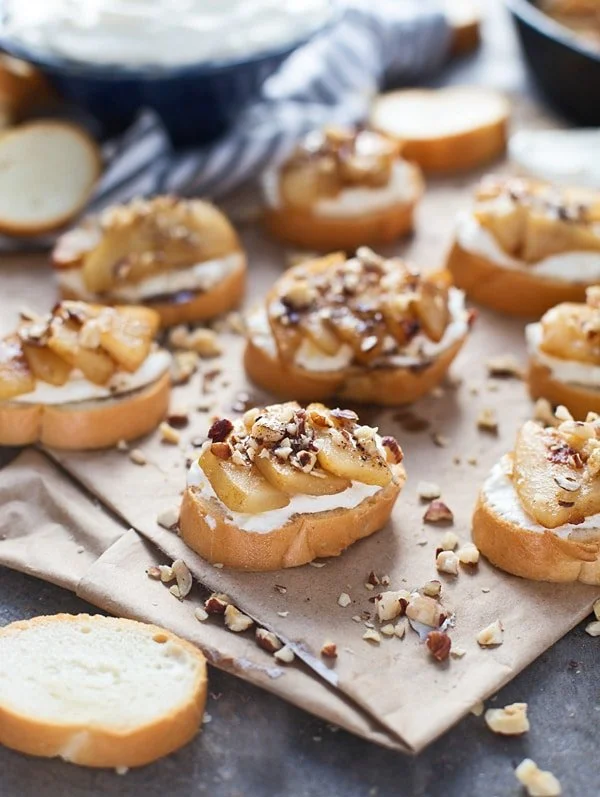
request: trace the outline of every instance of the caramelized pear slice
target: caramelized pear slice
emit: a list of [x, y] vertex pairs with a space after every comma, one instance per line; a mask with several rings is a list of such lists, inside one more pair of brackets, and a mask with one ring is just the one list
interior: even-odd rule
[[317, 348], [329, 355], [335, 355], [339, 350], [342, 344], [338, 337], [334, 333], [316, 314], [309, 314], [302, 322], [301, 326], [307, 336]]
[[35, 381], [22, 350], [21, 344], [17, 336], [0, 340], [0, 400], [8, 400], [14, 397], [33, 391], [35, 387]]
[[377, 452], [372, 453], [363, 451], [337, 429], [326, 429], [318, 436], [318, 462], [323, 469], [342, 478], [367, 484], [383, 487], [390, 483], [392, 474], [386, 460]]
[[330, 495], [339, 493], [351, 486], [349, 480], [326, 472], [318, 468], [308, 473], [302, 471], [272, 455], [264, 456], [259, 455], [255, 460], [255, 465], [264, 477], [275, 487], [279, 490], [290, 495], [302, 494], [309, 495]]
[[337, 172], [336, 162], [332, 159], [320, 158], [314, 161], [301, 164], [295, 164], [282, 171], [280, 179], [280, 191], [286, 205], [305, 210], [309, 210], [321, 198], [334, 196], [341, 190], [341, 184]]
[[72, 369], [71, 365], [47, 347], [38, 345], [23, 343], [23, 352], [31, 371], [35, 378], [56, 386], [62, 386], [67, 382]]
[[153, 338], [159, 326], [159, 318], [156, 312], [146, 307], [123, 306], [118, 308], [114, 311], [108, 328], [102, 332], [100, 337], [101, 345], [124, 370], [132, 372], [138, 369], [149, 354]]
[[434, 283], [423, 280], [420, 291], [413, 304], [414, 311], [423, 328], [424, 332], [431, 340], [438, 342], [442, 339], [450, 319], [447, 291], [443, 288]]
[[577, 452], [573, 451], [556, 430], [543, 428], [533, 422], [527, 422], [519, 432], [514, 454], [513, 482], [523, 507], [528, 514], [544, 527], [553, 529], [568, 523], [581, 523], [585, 517], [600, 512], [600, 478], [594, 478], [584, 466], [574, 467], [578, 460]]
[[105, 385], [115, 371], [115, 366], [109, 355], [102, 350], [82, 347], [79, 342], [78, 326], [70, 321], [63, 322], [59, 319], [55, 319], [55, 323], [51, 324], [51, 332], [48, 342], [48, 347], [56, 354], [74, 368], [80, 369], [86, 378], [96, 384]]
[[268, 482], [255, 466], [236, 465], [230, 461], [217, 458], [208, 448], [199, 458], [199, 464], [218, 497], [230, 510], [247, 514], [256, 514], [284, 507], [289, 503], [289, 497]]
[[600, 251], [600, 236], [591, 227], [572, 221], [563, 221], [543, 213], [531, 211], [527, 220], [525, 239], [522, 257], [526, 262], [536, 262], [553, 255], [571, 251]]
[[516, 257], [520, 256], [524, 240], [527, 221], [527, 210], [522, 205], [509, 203], [505, 206], [495, 202], [476, 206], [474, 215], [481, 225], [491, 233], [505, 252], [510, 255]]
[[596, 334], [588, 334], [588, 330], [595, 329], [600, 319], [600, 310], [588, 305], [569, 303], [562, 303], [549, 310], [543, 317], [541, 321], [543, 333], [540, 349], [550, 355], [558, 358], [596, 364], [600, 363], [600, 342]]

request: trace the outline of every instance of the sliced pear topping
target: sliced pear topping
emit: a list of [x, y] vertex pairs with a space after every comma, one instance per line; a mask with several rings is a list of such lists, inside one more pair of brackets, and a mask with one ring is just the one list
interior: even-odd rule
[[100, 341], [102, 346], [124, 370], [132, 372], [138, 369], [149, 354], [153, 338], [157, 331], [159, 322], [157, 314], [153, 310], [142, 307], [119, 307], [113, 312], [106, 329], [101, 332]]
[[563, 359], [585, 362], [600, 363], [600, 309], [589, 304], [561, 303], [545, 313], [541, 320], [542, 334], [540, 349], [548, 354]]
[[541, 427], [533, 422], [527, 422], [519, 432], [514, 454], [513, 481], [524, 509], [539, 523], [546, 528], [557, 528], [567, 523], [580, 524], [586, 517], [600, 512], [600, 479], [595, 471], [586, 465], [584, 456], [567, 441], [564, 434], [555, 429]]
[[18, 338], [14, 336], [0, 341], [0, 399], [5, 400], [33, 391], [35, 387], [35, 380], [24, 355]]
[[318, 437], [318, 452], [317, 456], [320, 467], [340, 477], [367, 484], [383, 487], [390, 483], [392, 474], [386, 460], [377, 452], [366, 451], [349, 436], [337, 429], [330, 429], [320, 433]]
[[72, 369], [71, 365], [51, 350], [43, 346], [23, 343], [23, 351], [30, 369], [35, 378], [56, 386], [60, 386], [65, 384], [69, 378]]
[[255, 514], [285, 507], [289, 503], [290, 497], [269, 483], [255, 466], [247, 466], [235, 464], [229, 460], [223, 460], [217, 457], [208, 448], [200, 456], [199, 463], [217, 496], [230, 510], [242, 513]]
[[264, 477], [277, 489], [290, 495], [304, 494], [309, 495], [328, 495], [340, 493], [351, 486], [349, 480], [329, 473], [319, 468], [314, 469], [307, 473], [300, 470], [287, 462], [279, 460], [276, 455], [267, 454], [267, 456], [259, 456], [255, 458], [255, 465]]
[[90, 381], [100, 385], [106, 384], [116, 369], [115, 365], [109, 355], [99, 349], [87, 348], [81, 345], [79, 337], [79, 328], [77, 324], [71, 321], [67, 321], [57, 318], [51, 325], [51, 330], [48, 342], [49, 349], [74, 368], [80, 369], [86, 378]]

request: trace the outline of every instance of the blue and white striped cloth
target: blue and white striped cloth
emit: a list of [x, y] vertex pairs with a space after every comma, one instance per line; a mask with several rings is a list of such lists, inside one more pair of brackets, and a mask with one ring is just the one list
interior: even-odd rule
[[[152, 111], [143, 111], [125, 135], [104, 145], [105, 171], [88, 211], [94, 211], [113, 203], [123, 202], [137, 196], [171, 192], [186, 196], [203, 196], [221, 201], [254, 181], [265, 168], [283, 161], [304, 133], [328, 123], [353, 124], [365, 119], [371, 99], [385, 81], [404, 85], [416, 82], [440, 66], [448, 53], [451, 34], [449, 25], [435, 0], [350, 0], [339, 22], [290, 56], [275, 75], [266, 81], [260, 100], [244, 111], [232, 130], [216, 143], [190, 151], [174, 152], [160, 119]], [[51, 237], [45, 236], [35, 242], [41, 246], [51, 245]], [[6, 239], [0, 245], [13, 249], [19, 242]]]

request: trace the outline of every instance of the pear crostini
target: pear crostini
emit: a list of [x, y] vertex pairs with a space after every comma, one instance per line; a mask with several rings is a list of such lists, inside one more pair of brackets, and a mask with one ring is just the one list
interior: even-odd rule
[[339, 253], [295, 266], [286, 272], [273, 287], [264, 304], [251, 312], [247, 320], [247, 344], [244, 363], [247, 373], [257, 385], [279, 396], [303, 401], [322, 400], [335, 396], [347, 400], [394, 406], [412, 402], [428, 392], [441, 381], [465, 340], [472, 317], [465, 309], [463, 292], [448, 286], [444, 274], [424, 275], [399, 258], [386, 259], [363, 247], [350, 259]]
[[149, 200], [136, 199], [125, 205], [109, 207], [97, 216], [88, 217], [77, 227], [60, 237], [53, 251], [52, 259], [63, 298], [114, 304], [137, 303], [149, 306], [158, 312], [162, 327], [210, 319], [235, 307], [242, 300], [245, 284], [246, 258], [235, 231], [223, 213], [211, 204], [198, 199], [182, 199], [171, 196], [159, 196]]
[[168, 410], [171, 355], [152, 341], [159, 327], [158, 313], [146, 307], [126, 306], [114, 308], [74, 301], [62, 301], [46, 316], [27, 315], [14, 333], [0, 341], [0, 445], [23, 445], [34, 443], [65, 449], [93, 449], [114, 446], [119, 440], [130, 440], [152, 431]]
[[553, 406], [564, 405], [577, 420], [584, 420], [590, 411], [600, 413], [600, 286], [595, 286], [587, 289], [587, 303], [563, 303], [546, 312], [540, 322], [526, 326], [526, 335], [529, 354], [528, 380], [530, 393], [533, 399], [546, 398]]
[[539, 316], [557, 303], [585, 301], [585, 287], [600, 281], [600, 193], [589, 190], [560, 188], [544, 182], [521, 178], [487, 176], [478, 187], [473, 209], [459, 217], [454, 241], [447, 264], [457, 286], [465, 290], [471, 299], [498, 311], [519, 316]]
[[473, 517], [473, 540], [481, 552], [491, 563], [512, 574], [535, 580], [561, 582], [581, 582], [600, 586], [600, 416], [590, 412], [585, 422], [574, 421], [565, 407], [558, 407], [555, 427], [544, 427], [533, 421], [526, 422], [518, 434], [514, 451], [504, 456], [493, 468], [481, 490]]
[[401, 157], [399, 144], [378, 133], [329, 127], [322, 131], [314, 131], [307, 136], [287, 161], [277, 169], [268, 171], [263, 178], [263, 189], [266, 206], [264, 217], [267, 229], [277, 238], [291, 244], [320, 251], [339, 249], [354, 251], [359, 245], [389, 242], [413, 230], [413, 210], [423, 192], [423, 182], [419, 168]]
[[378, 436], [376, 429], [360, 424], [355, 412], [341, 409], [330, 410], [318, 403], [303, 409], [296, 402], [251, 409], [234, 422], [221, 417], [212, 424], [197, 461], [190, 468], [180, 516], [181, 535], [186, 544], [208, 561], [239, 569], [262, 571], [302, 565], [318, 557], [336, 556], [357, 540], [372, 534], [385, 526], [405, 479], [402, 451], [394, 438]]

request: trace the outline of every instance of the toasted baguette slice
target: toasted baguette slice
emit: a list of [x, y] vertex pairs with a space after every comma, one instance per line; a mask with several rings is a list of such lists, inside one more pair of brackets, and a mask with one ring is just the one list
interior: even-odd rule
[[146, 387], [116, 397], [53, 405], [31, 404], [14, 401], [0, 402], [0, 446], [19, 446], [37, 443], [54, 448], [75, 450], [107, 448], [115, 445], [121, 440], [131, 440], [148, 433], [155, 429], [168, 410], [170, 391], [170, 375], [166, 373]]
[[0, 232], [10, 235], [31, 236], [58, 229], [80, 212], [87, 202], [100, 174], [101, 160], [98, 147], [85, 131], [73, 124], [54, 121], [41, 121], [14, 128], [0, 136], [0, 158], [4, 167], [0, 171]]
[[527, 378], [530, 396], [534, 399], [545, 398], [555, 407], [561, 405], [566, 407], [576, 420], [584, 421], [589, 412], [594, 412], [600, 414], [600, 384], [597, 390], [589, 387], [562, 382], [554, 378], [550, 369], [534, 357], [530, 357]]
[[10, 116], [18, 120], [38, 106], [49, 103], [56, 99], [56, 95], [45, 76], [35, 67], [30, 63], [6, 54], [0, 54], [0, 103], [8, 109]]
[[188, 487], [184, 493], [180, 516], [181, 535], [186, 544], [209, 562], [222, 564], [231, 568], [254, 571], [269, 571], [302, 565], [320, 557], [336, 556], [357, 540], [370, 535], [383, 527], [389, 519], [392, 509], [406, 478], [403, 464], [390, 464], [395, 479], [353, 508], [343, 508], [314, 513], [295, 514], [279, 528], [265, 533], [250, 532], [240, 528], [228, 517], [225, 508], [217, 498], [206, 499], [193, 487]]
[[480, 24], [481, 20], [479, 8], [473, 0], [444, 0], [444, 12], [452, 28], [452, 53], [456, 55], [463, 55], [477, 48], [480, 42]]
[[439, 89], [413, 89], [396, 91], [381, 95], [375, 101], [371, 110], [370, 123], [374, 129], [401, 142], [403, 158], [418, 163], [425, 171], [450, 173], [476, 168], [504, 153], [507, 141], [507, 126], [510, 108], [507, 100], [496, 91], [475, 87], [450, 87]]
[[455, 285], [466, 293], [471, 300], [500, 312], [516, 316], [537, 318], [554, 306], [563, 302], [585, 302], [587, 284], [562, 281], [538, 276], [534, 270], [525, 266], [521, 269], [507, 268], [476, 254], [463, 249], [458, 242], [455, 242], [448, 256], [446, 267], [452, 274]]
[[[494, 565], [512, 574], [532, 580], [556, 582], [581, 582], [600, 586], [600, 529], [595, 537], [578, 539], [559, 534], [557, 530], [545, 529], [541, 527], [527, 528], [520, 526], [498, 512], [488, 498], [484, 488], [479, 495], [472, 521], [472, 530], [473, 541], [483, 555]], [[513, 499], [519, 501], [515, 491]]]
[[188, 642], [161, 628], [130, 620], [101, 616], [57, 614], [13, 623], [0, 629], [0, 743], [24, 753], [46, 757], [60, 757], [69, 762], [92, 767], [134, 767], [146, 764], [172, 752], [189, 742], [199, 730], [204, 710], [207, 686], [206, 661], [200, 650]]

